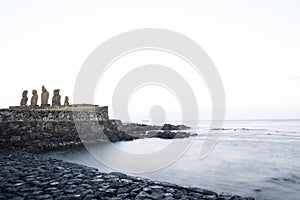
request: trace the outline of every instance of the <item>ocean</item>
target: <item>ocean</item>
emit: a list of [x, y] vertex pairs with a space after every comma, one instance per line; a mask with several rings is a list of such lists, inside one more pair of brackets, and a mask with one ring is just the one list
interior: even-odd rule
[[[218, 192], [226, 192], [243, 196], [252, 196], [257, 199], [272, 200], [300, 200], [300, 120], [229, 120], [224, 122], [224, 129], [215, 146], [209, 155], [203, 159], [200, 159], [200, 151], [206, 136], [209, 126], [208, 122], [200, 122], [198, 128], [192, 131], [198, 134], [197, 136], [183, 139], [175, 139], [184, 142], [188, 140], [192, 140], [190, 147], [184, 152], [182, 156], [168, 166], [152, 172], [135, 174], [131, 174], [161, 181], [173, 182], [182, 185], [194, 186]], [[108, 172], [117, 170], [108, 167], [99, 161], [88, 152], [84, 147], [58, 151], [48, 152], [44, 155], [97, 168], [101, 171]], [[145, 154], [162, 150], [173, 141], [156, 138], [150, 138], [148, 139], [142, 139], [126, 142], [120, 142], [112, 144], [117, 148], [130, 153]], [[93, 148], [100, 149], [111, 148], [110, 145], [98, 145]], [[119, 155], [108, 155], [117, 157]]]

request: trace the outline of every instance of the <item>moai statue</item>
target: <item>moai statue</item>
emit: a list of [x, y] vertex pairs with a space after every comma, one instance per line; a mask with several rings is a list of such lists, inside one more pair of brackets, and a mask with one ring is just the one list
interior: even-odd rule
[[32, 91], [31, 106], [37, 106], [38, 98], [37, 91], [35, 90]]
[[67, 96], [65, 96], [64, 105], [67, 106], [69, 105], [69, 97]]
[[56, 105], [60, 106], [61, 104], [61, 96], [59, 94], [60, 90], [59, 89], [55, 89], [54, 91], [54, 95], [52, 99], [52, 106], [58, 106]]
[[44, 84], [42, 87], [41, 100], [41, 106], [48, 106], [49, 105], [48, 102], [49, 97], [49, 93], [45, 87], [44, 88]]
[[28, 96], [27, 98], [28, 91], [26, 90], [24, 90], [22, 94], [22, 98], [20, 104], [22, 106], [27, 106]]

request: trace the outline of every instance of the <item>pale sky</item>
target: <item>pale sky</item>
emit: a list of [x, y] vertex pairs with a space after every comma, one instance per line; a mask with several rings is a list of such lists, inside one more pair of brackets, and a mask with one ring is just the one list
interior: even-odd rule
[[[0, 108], [19, 104], [23, 90], [37, 89], [40, 94], [43, 83], [52, 96], [53, 89], [60, 88], [62, 97], [68, 94], [71, 103], [76, 78], [83, 63], [90, 53], [103, 42], [118, 34], [135, 29], [144, 28], [159, 28], [172, 30], [185, 35], [199, 44], [207, 53], [213, 61], [222, 79], [225, 90], [227, 110], [226, 119], [300, 118], [300, 62], [299, 58], [300, 50], [300, 1], [261, 1], [257, 0], [241, 1], [201, 1], [197, 0], [191, 1], [158, 0], [146, 1], [137, 0], [117, 1], [7, 1], [0, 2], [0, 56], [1, 76], [0, 81], [1, 89]], [[167, 92], [157, 88], [146, 89], [133, 96], [129, 107], [131, 115], [136, 119], [147, 116], [147, 108], [153, 104], [159, 104], [168, 106], [173, 116], [178, 115], [179, 110], [176, 106], [176, 100]], [[210, 100], [205, 87], [200, 86], [198, 92], [199, 106], [204, 117], [209, 116], [210, 108]], [[154, 58], [156, 63], [165, 62], [172, 63], [172, 58], [167, 58], [160, 54], [149, 56], [136, 55], [132, 57], [130, 62], [135, 63], [152, 62], [144, 58]], [[110, 105], [109, 94], [105, 97], [96, 97], [94, 104]], [[154, 94], [145, 99], [145, 95], [154, 90], [158, 98], [153, 98]], [[108, 79], [117, 81], [117, 75]], [[106, 89], [113, 92], [114, 87]], [[193, 83], [193, 78], [186, 77]], [[194, 90], [198, 88], [193, 85]]]

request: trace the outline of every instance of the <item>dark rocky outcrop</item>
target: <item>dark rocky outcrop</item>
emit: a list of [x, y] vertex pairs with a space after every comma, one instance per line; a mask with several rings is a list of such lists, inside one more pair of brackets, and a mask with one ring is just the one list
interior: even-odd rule
[[148, 131], [159, 130], [161, 130], [162, 126], [152, 125], [141, 124], [133, 123], [129, 123], [127, 124], [119, 124], [119, 128], [123, 130], [125, 132], [130, 133], [134, 133], [132, 134], [136, 133], [141, 134], [139, 133], [143, 134]]
[[168, 124], [164, 124], [164, 125], [161, 130], [186, 130], [191, 128], [184, 125], [176, 125]]
[[137, 138], [133, 136], [127, 133], [126, 133], [121, 129], [120, 128], [121, 124], [122, 124], [120, 120], [103, 120], [98, 122], [103, 128], [104, 126], [104, 131], [103, 129], [104, 134], [108, 137], [109, 141], [113, 142], [124, 141], [130, 141], [134, 139], [136, 139]]
[[166, 139], [181, 138], [185, 138], [196, 135], [186, 132], [178, 131], [181, 130], [186, 130], [191, 128], [184, 125], [178, 125], [166, 124], [163, 126], [151, 125], [139, 124], [131, 123], [125, 125], [119, 124], [119, 129], [135, 138], [157, 138]]

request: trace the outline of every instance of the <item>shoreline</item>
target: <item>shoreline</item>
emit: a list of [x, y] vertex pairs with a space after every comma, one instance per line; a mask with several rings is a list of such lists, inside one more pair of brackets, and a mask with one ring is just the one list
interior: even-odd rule
[[57, 199], [113, 199], [117, 200], [126, 199], [163, 199], [167, 200], [176, 199], [200, 199], [223, 200], [227, 199], [238, 200], [252, 200], [255, 198], [249, 197], [244, 198], [239, 196], [226, 193], [222, 193], [218, 194], [212, 191], [199, 188], [182, 186], [171, 183], [156, 181], [140, 177], [130, 176], [119, 172], [103, 173], [94, 168], [74, 163], [67, 162], [23, 151], [19, 151], [15, 152], [6, 150], [0, 151], [0, 164], [1, 168], [0, 177], [0, 199]]
[[224, 200], [228, 199], [237, 200], [251, 200], [255, 198], [243, 198], [239, 196], [225, 193], [218, 194], [208, 190], [152, 180], [128, 175], [116, 172], [108, 173], [101, 172], [94, 168], [61, 160], [45, 157], [37, 154], [45, 151], [58, 150], [82, 145], [83, 142], [89, 144], [107, 142], [130, 141], [138, 138], [142, 139], [151, 137], [169, 139], [190, 137], [194, 135], [183, 131], [187, 126], [166, 124], [162, 127], [158, 126], [147, 126], [140, 124], [134, 124], [122, 125], [121, 120], [108, 119], [108, 107], [96, 107], [92, 109], [81, 105], [82, 109], [72, 111], [65, 107], [58, 107], [39, 110], [31, 108], [15, 107], [8, 109], [0, 109], [0, 164], [1, 168], [0, 177], [0, 199], [13, 199], [17, 200], [32, 199], [121, 199], [197, 199]]

